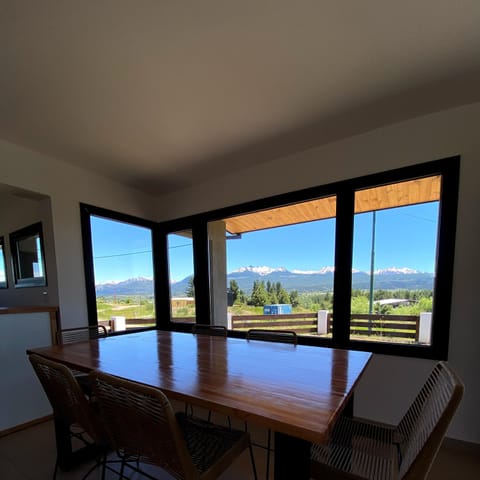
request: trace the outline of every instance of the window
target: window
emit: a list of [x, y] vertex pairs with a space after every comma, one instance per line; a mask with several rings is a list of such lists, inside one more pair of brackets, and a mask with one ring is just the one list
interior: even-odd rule
[[438, 175], [358, 190], [355, 193], [355, 203], [350, 331], [350, 340], [357, 340], [404, 344], [431, 345], [431, 332], [437, 252], [441, 182], [442, 177]]
[[[379, 353], [436, 358], [447, 358], [453, 260], [458, 189], [459, 158], [455, 157], [307, 189], [198, 215], [163, 224], [167, 232], [173, 232], [173, 225], [192, 226], [207, 233], [208, 242], [193, 240], [193, 249], [197, 256], [196, 265], [203, 263], [202, 275], [195, 273], [197, 283], [209, 288], [201, 294], [196, 291], [196, 304], [206, 296], [210, 306], [207, 315], [198, 316], [198, 321], [227, 325], [232, 336], [243, 336], [247, 328], [294, 329], [300, 337], [300, 343], [373, 351]], [[329, 205], [332, 211], [325, 215], [317, 202]], [[281, 253], [272, 261], [277, 250]]]
[[25, 287], [46, 286], [46, 277], [44, 257], [42, 226], [40, 222], [17, 231], [10, 234], [10, 244], [12, 252], [12, 258], [15, 283], [15, 287]]
[[[218, 299], [212, 302], [216, 309], [212, 308], [215, 323], [221, 323], [222, 318], [228, 318], [227, 328], [238, 331], [246, 331], [251, 328], [265, 328], [273, 330], [293, 330], [299, 335], [331, 338], [332, 311], [334, 294], [333, 285], [335, 254], [335, 232], [336, 196], [329, 196], [312, 200], [227, 218], [219, 222], [209, 222], [212, 243], [216, 237], [218, 242], [210, 251], [210, 257], [216, 256], [210, 274], [212, 295], [225, 295], [225, 274], [227, 279], [227, 297], [224, 308], [229, 310], [222, 315]], [[222, 237], [227, 251], [219, 253]], [[221, 262], [221, 256], [226, 257], [226, 262]], [[219, 267], [223, 266], [223, 279]], [[217, 273], [218, 281], [213, 281]], [[213, 230], [215, 223], [219, 228]]]
[[7, 278], [6, 267], [4, 249], [4, 238], [0, 236], [0, 288], [6, 288], [8, 287]]
[[84, 248], [91, 253], [88, 264], [90, 290], [89, 315], [91, 324], [99, 323], [114, 331], [151, 327], [156, 325], [156, 311], [154, 281], [153, 246], [152, 229], [148, 223], [132, 217], [118, 215], [92, 207], [82, 206], [83, 218]]
[[171, 233], [167, 236], [169, 276], [170, 294], [170, 317], [173, 322], [179, 322], [194, 323], [196, 319], [195, 306], [195, 293], [194, 276], [193, 253], [192, 230], [187, 228], [187, 230]]
[[[228, 326], [229, 335], [242, 337], [249, 328], [295, 330], [303, 344], [363, 350], [387, 354], [447, 359], [460, 158], [454, 157], [280, 195], [158, 224], [135, 223], [153, 230], [155, 241], [147, 249], [154, 251], [152, 268], [157, 280], [154, 288], [158, 327], [189, 331], [193, 322]], [[91, 258], [92, 271], [89, 281], [88, 262], [86, 272], [90, 309], [95, 307], [93, 263], [95, 240], [84, 235], [85, 258]], [[134, 225], [135, 221], [126, 219], [119, 214], [97, 211], [96, 215]], [[83, 222], [83, 231], [90, 231], [90, 215]]]

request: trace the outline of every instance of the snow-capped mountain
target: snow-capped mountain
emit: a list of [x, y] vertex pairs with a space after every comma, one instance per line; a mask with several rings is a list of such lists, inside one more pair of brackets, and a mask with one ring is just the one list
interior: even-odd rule
[[[333, 283], [334, 267], [330, 266], [324, 267], [317, 270], [302, 270], [296, 269], [288, 270], [283, 267], [255, 266], [245, 266], [230, 272], [227, 276], [227, 286], [232, 279], [237, 282], [240, 288], [247, 293], [251, 292], [254, 281], [258, 280], [266, 282], [280, 282], [287, 291], [296, 290], [300, 292], [319, 291], [333, 291]], [[375, 288], [384, 290], [407, 289], [411, 290], [420, 289], [433, 289], [434, 274], [419, 271], [406, 267], [399, 268], [392, 267], [375, 271]], [[153, 283], [151, 278], [140, 277], [130, 279], [120, 282], [106, 282], [96, 286], [97, 296], [128, 295], [153, 295]], [[368, 290], [370, 283], [370, 273], [352, 270], [352, 289]], [[189, 277], [177, 282], [172, 282], [171, 287], [172, 296], [184, 296], [188, 285]]]
[[114, 281], [104, 282], [96, 285], [96, 295], [99, 296], [128, 295], [153, 295], [153, 277], [136, 277], [121, 281]]
[[282, 272], [287, 270], [283, 267], [274, 268], [266, 266], [244, 266], [246, 267], [241, 267], [238, 269], [232, 271], [231, 274], [250, 272], [263, 276], [269, 275], [275, 272]]
[[407, 267], [399, 268], [393, 267], [391, 267], [386, 269], [382, 269], [374, 271], [375, 275], [390, 274], [414, 274], [423, 273], [416, 270]]

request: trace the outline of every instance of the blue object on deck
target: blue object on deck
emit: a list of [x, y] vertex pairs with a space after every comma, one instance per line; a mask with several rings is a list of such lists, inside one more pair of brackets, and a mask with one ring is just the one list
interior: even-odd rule
[[272, 304], [268, 305], [264, 305], [263, 310], [263, 314], [265, 315], [269, 315], [288, 314], [292, 313], [292, 308], [291, 304]]

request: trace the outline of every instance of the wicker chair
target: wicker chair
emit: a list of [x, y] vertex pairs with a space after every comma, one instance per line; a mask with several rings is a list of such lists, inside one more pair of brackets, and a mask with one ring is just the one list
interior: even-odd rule
[[72, 328], [59, 330], [57, 332], [57, 342], [60, 344], [65, 344], [88, 340], [107, 336], [107, 331], [105, 327], [101, 325], [93, 326]]
[[396, 427], [355, 419], [341, 418], [333, 430], [329, 443], [322, 445], [313, 445], [311, 451], [311, 478], [390, 480], [397, 479], [414, 480], [425, 479], [462, 397], [464, 388], [460, 380], [446, 363], [440, 361], [434, 368], [420, 392], [400, 422]]
[[[296, 332], [287, 330], [277, 330], [255, 329], [251, 329], [247, 331], [246, 340], [254, 340], [274, 342], [283, 343], [287, 343], [297, 345], [297, 337]], [[266, 468], [266, 479], [268, 480], [269, 476], [271, 451], [272, 451], [271, 444], [271, 430], [269, 429], [267, 433], [267, 446], [255, 444], [257, 446], [267, 449]], [[245, 423], [245, 429], [247, 429], [247, 423]]]
[[[68, 344], [83, 341], [87, 341], [91, 339], [101, 338], [107, 336], [107, 331], [105, 327], [101, 325], [81, 327], [58, 330], [56, 334], [58, 344]], [[80, 385], [84, 393], [89, 396], [91, 395], [91, 390], [90, 381], [87, 373], [72, 369], [73, 374]]]
[[[49, 360], [37, 355], [31, 354], [29, 359], [43, 387], [52, 407], [57, 431], [57, 447], [59, 441], [66, 441], [61, 438], [60, 430], [68, 430], [69, 436], [65, 438], [71, 443], [73, 438], [79, 439], [85, 447], [89, 448], [97, 457], [97, 463], [85, 474], [84, 479], [99, 466], [102, 465], [102, 479], [104, 478], [106, 465], [106, 457], [108, 449], [108, 437], [96, 413], [89, 403], [72, 373], [66, 366]], [[53, 477], [56, 478], [60, 460], [58, 450]], [[61, 448], [66, 448], [62, 443]]]
[[175, 414], [168, 399], [160, 390], [103, 373], [95, 371], [90, 374], [95, 394], [98, 401], [102, 417], [112, 443], [122, 461], [121, 479], [126, 465], [139, 472], [139, 468], [128, 463], [131, 459], [160, 467], [178, 479], [191, 480], [191, 479], [208, 480], [217, 478], [245, 449], [249, 448], [255, 479], [256, 473], [252, 449], [248, 433], [218, 426], [187, 416], [182, 412]]
[[194, 324], [192, 327], [192, 334], [204, 334], [212, 336], [220, 336], [227, 337], [227, 330], [225, 326], [215, 325]]
[[247, 331], [247, 340], [257, 340], [273, 342], [284, 343], [288, 343], [292, 344], [297, 345], [297, 337], [296, 332], [287, 330], [273, 330], [255, 329], [251, 329]]

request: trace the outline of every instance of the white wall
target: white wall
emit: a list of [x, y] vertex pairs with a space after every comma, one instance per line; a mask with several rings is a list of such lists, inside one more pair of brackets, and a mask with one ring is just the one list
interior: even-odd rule
[[[158, 200], [159, 220], [174, 218], [299, 189], [459, 154], [462, 156], [457, 231], [449, 359], [464, 381], [466, 388], [465, 396], [449, 433], [451, 437], [480, 443], [480, 384], [478, 370], [480, 359], [480, 308], [478, 293], [480, 266], [480, 128], [480, 103], [429, 115], [376, 130], [250, 168], [180, 192], [164, 196]], [[417, 359], [397, 358], [375, 355], [356, 393], [356, 414], [390, 422], [396, 421], [429, 371], [432, 362]]]
[[86, 171], [63, 163], [51, 158], [0, 140], [1, 183], [50, 196], [58, 282], [59, 306], [63, 327], [81, 326], [88, 324], [85, 288], [82, 244], [81, 239], [80, 215], [79, 202], [87, 203], [141, 217], [153, 219], [155, 211], [155, 202], [153, 198], [98, 175], [91, 174]]
[[8, 368], [2, 368], [0, 375], [2, 390], [0, 398], [0, 431], [12, 428], [16, 426], [51, 414], [51, 407], [43, 390], [25, 353], [27, 349], [44, 346], [51, 345], [50, 313], [46, 312], [37, 312], [36, 313], [0, 314], [0, 326], [2, 334], [0, 338], [0, 360], [4, 366], [8, 365]]

